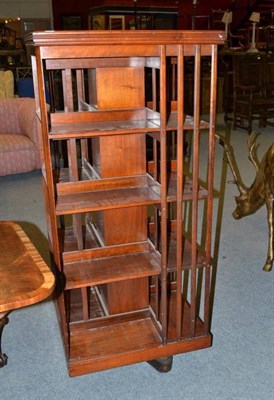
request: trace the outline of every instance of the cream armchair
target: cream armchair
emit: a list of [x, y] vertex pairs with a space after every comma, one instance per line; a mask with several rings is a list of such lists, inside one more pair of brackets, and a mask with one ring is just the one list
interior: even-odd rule
[[28, 172], [40, 168], [40, 161], [38, 135], [36, 125], [35, 104], [35, 100], [31, 98], [6, 98], [4, 99], [0, 99], [0, 176]]

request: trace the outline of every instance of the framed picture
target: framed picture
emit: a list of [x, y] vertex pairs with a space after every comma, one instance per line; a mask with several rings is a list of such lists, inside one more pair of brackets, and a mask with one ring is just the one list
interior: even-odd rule
[[82, 29], [82, 25], [81, 16], [62, 16], [62, 21], [63, 29], [66, 30], [80, 30]]
[[109, 18], [109, 29], [112, 30], [124, 30], [125, 28], [125, 16], [123, 15], [110, 15]]
[[105, 15], [97, 14], [99, 15], [94, 15], [90, 16], [89, 21], [89, 29], [96, 30], [105, 30], [106, 28], [106, 17]]

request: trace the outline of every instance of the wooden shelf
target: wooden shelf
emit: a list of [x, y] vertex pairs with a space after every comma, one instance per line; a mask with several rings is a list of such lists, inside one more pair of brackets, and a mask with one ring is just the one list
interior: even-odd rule
[[158, 203], [160, 203], [159, 196], [149, 187], [139, 187], [137, 188], [129, 188], [106, 190], [104, 192], [100, 191], [94, 192], [86, 192], [63, 195], [58, 196], [56, 204], [56, 215], [62, 215], [80, 213], [119, 208], [140, 206]]
[[[106, 186], [106, 181], [102, 180], [95, 180], [93, 186], [92, 182], [86, 181], [86, 186], [89, 182], [91, 187], [96, 187], [95, 190], [85, 191], [79, 191], [79, 188], [83, 186], [85, 181], [71, 182], [67, 184], [63, 181], [68, 178], [68, 174], [62, 173], [63, 183], [58, 184], [59, 192], [56, 203], [56, 213], [60, 215], [117, 208], [130, 207], [128, 206], [160, 204], [161, 188], [158, 182], [154, 181], [152, 171], [152, 175], [146, 175], [147, 186], [141, 187], [126, 187], [115, 189], [114, 185], [119, 181], [113, 180], [109, 180], [109, 187], [113, 183], [113, 189], [107, 190], [97, 190], [101, 187]], [[177, 176], [175, 171], [168, 174], [168, 182], [167, 201], [172, 202], [176, 201], [177, 191]], [[183, 199], [185, 201], [193, 199], [192, 180], [187, 177], [184, 182]], [[199, 186], [198, 198], [203, 199], [207, 198], [208, 192], [204, 187]], [[73, 189], [77, 192], [72, 193]]]
[[[169, 173], [168, 184], [167, 201], [169, 202], [173, 202], [177, 200], [177, 176], [176, 172]], [[193, 200], [193, 183], [191, 179], [187, 177], [186, 176], [183, 186], [183, 201]], [[206, 199], [208, 196], [208, 191], [200, 185], [199, 184], [199, 188], [198, 197], [200, 199]]]
[[144, 121], [116, 121], [108, 122], [86, 123], [76, 123], [68, 125], [63, 124], [57, 125], [52, 126], [51, 133], [51, 137], [54, 139], [64, 139], [77, 138], [82, 137], [80, 138], [99, 136], [119, 135], [124, 134], [134, 134], [146, 132], [152, 132], [159, 131], [160, 127], [156, 122], [143, 120]]
[[[74, 323], [70, 324], [71, 340], [69, 367], [70, 376], [79, 375], [84, 370], [97, 370], [98, 365], [102, 365], [100, 369], [105, 369], [105, 365], [115, 366], [119, 365], [116, 359], [122, 357], [129, 360], [128, 354], [145, 353], [147, 350], [161, 346], [161, 338], [151, 317], [149, 312], [139, 312], [132, 314], [125, 319], [109, 318], [108, 323], [104, 317], [101, 323], [95, 320], [95, 323]], [[111, 340], [105, 340], [106, 337]]]
[[[177, 261], [176, 254], [177, 242], [176, 227], [176, 223], [170, 228], [170, 234], [167, 240], [167, 268], [168, 272], [177, 272]], [[181, 266], [182, 270], [190, 270], [193, 264], [192, 259], [192, 248], [193, 244], [190, 239], [183, 238], [182, 247], [182, 255]], [[206, 266], [204, 253], [200, 249], [196, 243], [197, 251], [196, 268], [201, 268]], [[152, 222], [149, 226], [149, 237], [152, 243], [154, 243], [154, 233], [155, 226]], [[161, 244], [161, 240], [159, 240], [159, 254], [161, 254], [162, 248]], [[158, 258], [159, 256], [157, 252]], [[160, 263], [160, 257], [159, 260]]]
[[[167, 345], [163, 346], [161, 338], [153, 320], [153, 318], [148, 310], [129, 314], [126, 316], [103, 318], [91, 321], [70, 324], [71, 339], [70, 346], [70, 356], [68, 362], [69, 372], [70, 376], [77, 376], [84, 373], [98, 371], [123, 365], [127, 365], [136, 362], [152, 360], [156, 357], [166, 357], [171, 354], [175, 354], [187, 352], [205, 348], [211, 346], [212, 338], [210, 334], [203, 334], [203, 324], [198, 320], [196, 324], [196, 337], [190, 338], [190, 306], [185, 302], [184, 309], [183, 332], [184, 340], [180, 342], [175, 340], [174, 329], [175, 314], [173, 313], [168, 329], [170, 336]], [[171, 308], [174, 312], [173, 299], [170, 304], [172, 304]]]
[[[195, 318], [194, 331], [194, 336], [191, 327], [191, 317], [193, 305], [192, 305], [182, 297], [181, 299], [182, 303], [182, 310], [181, 333], [181, 339], [187, 340], [188, 338], [195, 337], [201, 337], [205, 335], [204, 324], [202, 320], [198, 317]], [[171, 290], [168, 294], [168, 311], [169, 315], [167, 331], [168, 333], [167, 338], [167, 342], [170, 343], [174, 342], [178, 340], [176, 329], [176, 306], [177, 302], [176, 297], [176, 290]], [[155, 306], [154, 302], [155, 300], [154, 295], [152, 295], [151, 307], [155, 310]]]
[[99, 179], [90, 181], [64, 182], [57, 185], [56, 215], [62, 215], [80, 213], [120, 208], [154, 204], [160, 202], [159, 191], [159, 183], [153, 180], [151, 176], [147, 174], [134, 177], [127, 177], [104, 179]]
[[66, 277], [66, 285], [65, 289], [72, 289], [87, 286], [91, 286], [137, 278], [151, 276], [160, 274], [161, 270], [161, 267], [156, 258], [152, 252], [147, 251], [147, 252], [108, 257], [97, 259], [92, 259], [79, 262], [69, 263], [64, 265], [64, 273]]
[[[138, 118], [137, 110], [131, 110], [124, 115], [129, 119], [121, 120], [111, 120], [117, 112], [109, 111], [98, 111], [67, 113], [61, 113], [51, 114], [51, 124], [50, 137], [55, 140], [59, 139], [84, 138], [90, 138], [100, 136], [131, 134], [145, 133], [150, 134], [155, 138], [159, 139], [160, 121], [158, 113], [148, 109], [139, 109], [139, 118], [145, 116], [140, 113], [145, 111], [148, 115], [151, 114], [151, 119], [143, 119], [135, 120], [129, 118]], [[172, 112], [169, 116], [167, 123], [167, 131], [173, 131], [177, 129], [178, 123], [178, 112]], [[186, 115], [183, 130], [193, 130], [194, 126], [193, 117]], [[201, 129], [208, 129], [209, 125], [207, 121], [201, 120], [199, 127]], [[77, 116], [78, 118], [78, 123], [76, 121]]]
[[[123, 275], [127, 279], [131, 279], [135, 277], [158, 275], [161, 262], [161, 258], [158, 252], [153, 252], [153, 224], [149, 225], [151, 243], [133, 243], [126, 246], [111, 246], [99, 247], [95, 237], [90, 234], [84, 235], [91, 237], [84, 240], [85, 245], [84, 250], [79, 251], [77, 247], [77, 238], [72, 228], [68, 229], [65, 235], [63, 254], [64, 264], [64, 272], [67, 278], [66, 289], [70, 289], [74, 287], [80, 287], [99, 284], [102, 284], [105, 279], [108, 281], [118, 281], [123, 280]], [[177, 265], [176, 256], [176, 248], [177, 244], [175, 228], [173, 227], [170, 238], [167, 243], [168, 253], [167, 264], [168, 272], [176, 272]], [[191, 269], [192, 261], [192, 254], [191, 250], [192, 246], [190, 240], [185, 239], [183, 244], [182, 265], [183, 270]], [[197, 268], [205, 267], [205, 256], [197, 249]], [[82, 231], [88, 231], [84, 225]], [[140, 251], [135, 254], [129, 254], [135, 251]], [[119, 254], [112, 257], [110, 255], [115, 254]], [[101, 278], [100, 274], [104, 275]]]
[[[167, 129], [168, 131], [172, 130], [172, 131], [177, 129], [178, 123], [178, 113], [176, 112], [171, 112], [169, 116], [169, 118], [167, 122]], [[186, 115], [184, 121], [183, 129], [186, 130], [193, 130], [194, 128], [194, 121], [192, 116], [188, 115]], [[199, 129], [207, 129], [209, 128], [209, 124], [207, 121], [201, 120], [199, 124]]]
[[73, 112], [51, 113], [50, 118], [51, 122], [50, 137], [54, 139], [82, 138], [89, 137], [111, 135], [134, 134], [148, 132], [155, 132], [160, 130], [160, 118], [159, 113], [153, 111], [147, 108], [135, 108], [137, 109], [119, 110], [89, 111], [81, 112]]
[[[175, 272], [177, 271], [176, 248], [176, 237], [174, 232], [169, 242], [168, 249], [168, 262], [167, 264], [168, 272]], [[193, 263], [192, 260], [192, 245], [190, 241], [189, 240], [185, 240], [184, 242], [184, 246], [182, 260], [182, 270], [191, 270], [191, 267]], [[200, 253], [201, 252], [197, 250], [197, 253], [196, 268], [206, 267], [205, 259], [204, 255]]]

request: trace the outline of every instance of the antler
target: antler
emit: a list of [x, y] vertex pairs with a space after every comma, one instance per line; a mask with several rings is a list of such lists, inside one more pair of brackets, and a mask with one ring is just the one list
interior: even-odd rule
[[259, 146], [259, 143], [257, 146], [256, 143], [257, 138], [261, 133], [252, 132], [252, 133], [249, 137], [247, 143], [248, 143], [249, 155], [249, 159], [255, 167], [257, 172], [258, 172], [260, 165], [260, 163], [257, 156], [257, 150]]
[[235, 181], [231, 182], [236, 184], [240, 194], [245, 194], [247, 189], [243, 183], [238, 170], [235, 166], [233, 151], [231, 147], [226, 141], [224, 137], [218, 134], [215, 134], [215, 136], [219, 142], [224, 148], [225, 153], [227, 161], [230, 167], [234, 180]]

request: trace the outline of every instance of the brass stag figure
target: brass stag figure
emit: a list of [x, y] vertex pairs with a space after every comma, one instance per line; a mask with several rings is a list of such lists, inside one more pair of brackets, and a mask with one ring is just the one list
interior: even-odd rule
[[263, 270], [266, 271], [271, 271], [273, 265], [274, 253], [274, 142], [270, 147], [260, 162], [257, 156], [257, 152], [258, 146], [256, 142], [259, 133], [252, 133], [249, 137], [248, 141], [249, 155], [249, 159], [255, 167], [256, 171], [256, 176], [254, 181], [250, 187], [247, 187], [243, 184], [238, 171], [233, 162], [232, 150], [221, 135], [216, 135], [217, 139], [224, 147], [227, 161], [233, 174], [234, 179], [233, 183], [237, 185], [240, 195], [235, 197], [237, 205], [233, 213], [234, 219], [239, 219], [245, 216], [253, 214], [265, 204], [267, 208], [267, 216], [269, 231], [269, 237], [267, 257]]

